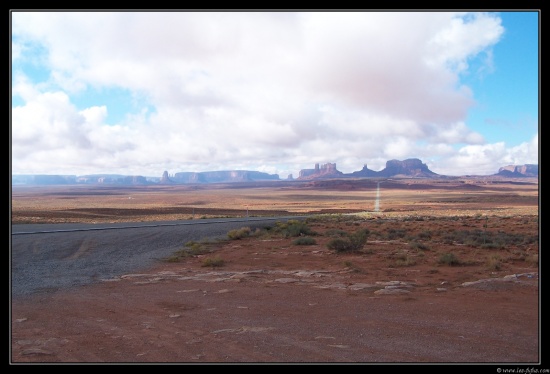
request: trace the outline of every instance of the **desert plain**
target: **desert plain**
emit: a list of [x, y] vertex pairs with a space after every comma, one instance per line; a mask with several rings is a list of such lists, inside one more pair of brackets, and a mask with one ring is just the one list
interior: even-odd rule
[[[125, 274], [89, 285], [52, 293], [40, 293], [11, 300], [10, 359], [11, 364], [47, 363], [206, 364], [269, 364], [288, 363], [311, 364], [438, 364], [527, 365], [534, 367], [541, 364], [539, 259], [540, 249], [539, 184], [537, 178], [513, 179], [470, 178], [440, 179], [397, 179], [387, 180], [370, 179], [192, 185], [108, 186], [11, 186], [11, 224], [136, 222], [255, 216], [301, 216], [300, 220], [275, 221], [272, 227], [249, 229], [246, 225], [222, 239], [207, 238], [191, 243], [182, 238], [181, 250], [140, 274]], [[342, 247], [363, 232], [364, 242], [353, 248]]]

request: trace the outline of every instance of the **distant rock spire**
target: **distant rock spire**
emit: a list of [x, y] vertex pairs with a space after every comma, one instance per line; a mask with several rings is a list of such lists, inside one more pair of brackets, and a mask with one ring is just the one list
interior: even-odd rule
[[172, 183], [174, 182], [170, 179], [167, 171], [164, 171], [162, 176], [159, 182], [160, 183], [166, 184], [168, 183]]

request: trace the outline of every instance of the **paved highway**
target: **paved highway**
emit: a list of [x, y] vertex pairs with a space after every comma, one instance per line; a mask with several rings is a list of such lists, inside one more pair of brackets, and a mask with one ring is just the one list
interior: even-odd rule
[[246, 226], [253, 228], [271, 226], [277, 221], [305, 218], [304, 217], [284, 217], [224, 219], [208, 219], [179, 221], [102, 224], [45, 224], [11, 225], [11, 296], [17, 297], [40, 292], [52, 292], [64, 288], [85, 285], [147, 268], [178, 250], [183, 248], [188, 241], [195, 240], [227, 238], [228, 231]]

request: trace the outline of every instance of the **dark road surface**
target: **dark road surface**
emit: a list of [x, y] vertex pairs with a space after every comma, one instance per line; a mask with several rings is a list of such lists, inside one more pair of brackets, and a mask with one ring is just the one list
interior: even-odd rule
[[192, 240], [199, 241], [205, 239], [226, 239], [228, 231], [246, 226], [252, 229], [271, 226], [277, 221], [285, 221], [289, 219], [300, 219], [304, 217], [272, 217], [268, 218], [209, 219], [181, 221], [105, 224], [47, 224], [11, 225], [11, 296], [16, 297], [41, 292], [53, 292], [59, 289], [89, 284], [147, 268], [184, 247], [185, 243]]

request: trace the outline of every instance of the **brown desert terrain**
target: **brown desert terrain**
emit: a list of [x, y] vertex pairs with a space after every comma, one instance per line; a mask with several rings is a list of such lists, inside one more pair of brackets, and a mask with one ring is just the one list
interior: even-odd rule
[[330, 181], [274, 185], [147, 186], [130, 188], [69, 186], [43, 188], [15, 186], [12, 191], [11, 223], [120, 222], [174, 220], [215, 217], [312, 215], [304, 220], [277, 221], [273, 226], [249, 231], [247, 227], [228, 233], [227, 239], [182, 243], [182, 249], [145, 272], [129, 274], [61, 292], [35, 294], [11, 300], [11, 363], [177, 363], [182, 364], [213, 363], [238, 364], [247, 363], [462, 364], [522, 365], [536, 366], [541, 364], [539, 261], [539, 187], [537, 179], [507, 181], [467, 180], [438, 181], [406, 180], [382, 181], [377, 204], [376, 181]]

